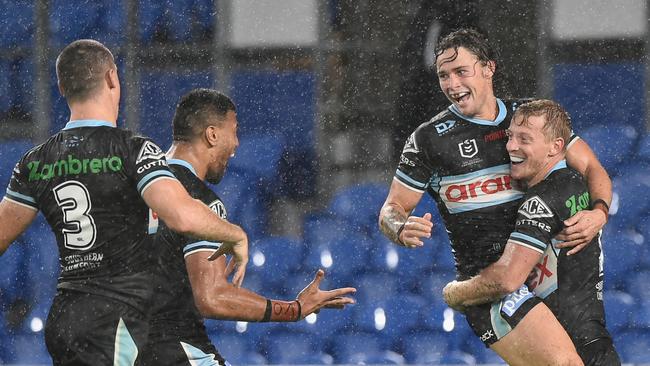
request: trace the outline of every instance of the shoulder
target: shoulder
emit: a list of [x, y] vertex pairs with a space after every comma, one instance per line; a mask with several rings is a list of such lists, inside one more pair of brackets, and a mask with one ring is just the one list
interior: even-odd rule
[[462, 119], [452, 113], [447, 109], [444, 110], [433, 117], [429, 120], [419, 125], [417, 129], [415, 130], [414, 135], [419, 136], [423, 135], [430, 136], [441, 136], [451, 131], [455, 128], [457, 123]]
[[509, 98], [501, 99], [504, 104], [508, 110], [508, 111], [513, 112], [521, 105], [529, 102], [535, 100], [535, 98], [525, 97], [523, 98]]

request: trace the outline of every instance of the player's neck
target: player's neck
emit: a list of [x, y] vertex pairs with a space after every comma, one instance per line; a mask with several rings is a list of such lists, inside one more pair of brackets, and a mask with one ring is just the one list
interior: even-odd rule
[[536, 185], [542, 181], [550, 174], [557, 164], [565, 158], [564, 154], [558, 154], [547, 162], [541, 170], [531, 179], [526, 183], [528, 188], [530, 188]]
[[79, 120], [99, 120], [106, 121], [116, 126], [116, 111], [112, 108], [107, 107], [100, 103], [93, 101], [86, 102], [76, 102], [69, 105], [71, 114], [70, 115], [70, 121]]
[[167, 159], [178, 159], [183, 160], [189, 163], [193, 167], [198, 178], [204, 181], [207, 173], [207, 166], [200, 163], [204, 160], [200, 159], [201, 153], [197, 151], [196, 147], [191, 143], [184, 142], [180, 141], [175, 141], [170, 148], [166, 154]]

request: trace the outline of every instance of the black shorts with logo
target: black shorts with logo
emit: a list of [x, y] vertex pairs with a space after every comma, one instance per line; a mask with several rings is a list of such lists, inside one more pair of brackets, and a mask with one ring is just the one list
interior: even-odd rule
[[215, 347], [209, 340], [183, 338], [182, 342], [179, 337], [167, 337], [169, 338], [150, 339], [148, 345], [139, 358], [138, 366], [156, 366], [160, 365], [179, 366], [193, 365], [212, 366], [230, 366], [230, 363], [224, 360]]
[[467, 308], [465, 312], [466, 319], [474, 332], [484, 343], [488, 347], [503, 337], [518, 325], [521, 320], [542, 300], [535, 296], [533, 292], [528, 290], [527, 285], [523, 285], [518, 290], [504, 297], [502, 300], [491, 303], [474, 306]]
[[75, 291], [59, 290], [53, 302], [45, 328], [45, 341], [54, 365], [134, 365], [139, 350], [145, 345], [148, 332], [148, 316], [135, 308], [120, 301], [99, 295]]

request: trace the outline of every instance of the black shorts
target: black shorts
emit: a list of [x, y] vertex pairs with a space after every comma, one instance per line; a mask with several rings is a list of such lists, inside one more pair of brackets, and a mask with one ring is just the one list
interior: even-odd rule
[[148, 319], [147, 315], [125, 303], [102, 296], [74, 291], [59, 291], [54, 299], [45, 328], [45, 339], [47, 348], [52, 358], [54, 365], [131, 365], [135, 362], [139, 349], [144, 348], [148, 332]]
[[518, 290], [506, 296], [502, 300], [492, 303], [479, 305], [467, 308], [465, 312], [466, 319], [474, 332], [484, 343], [488, 347], [503, 337], [516, 327], [523, 318], [538, 304], [543, 301], [530, 292], [525, 284], [521, 286]]
[[619, 357], [610, 338], [599, 338], [589, 343], [577, 348], [577, 351], [586, 366], [620, 366], [621, 362]]
[[178, 338], [161, 340], [151, 338], [147, 346], [143, 351], [138, 361], [138, 366], [157, 366], [161, 365], [176, 366], [198, 365], [207, 366], [231, 366], [228, 362], [224, 360], [209, 340], [191, 340]]

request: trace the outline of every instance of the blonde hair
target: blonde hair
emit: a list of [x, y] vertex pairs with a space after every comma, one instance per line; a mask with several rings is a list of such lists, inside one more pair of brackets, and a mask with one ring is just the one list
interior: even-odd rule
[[571, 120], [569, 115], [566, 111], [560, 104], [550, 100], [541, 99], [525, 103], [518, 107], [513, 117], [512, 121], [518, 125], [528, 125], [528, 118], [532, 116], [545, 117], [544, 125], [541, 130], [548, 141], [558, 138], [562, 138], [565, 143], [564, 150], [572, 134]]

